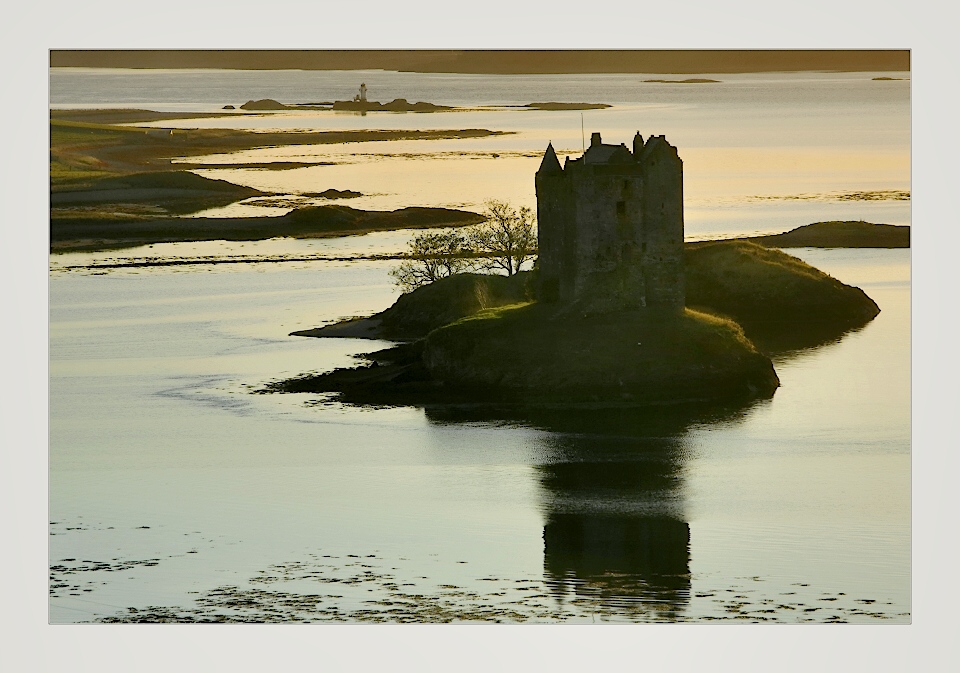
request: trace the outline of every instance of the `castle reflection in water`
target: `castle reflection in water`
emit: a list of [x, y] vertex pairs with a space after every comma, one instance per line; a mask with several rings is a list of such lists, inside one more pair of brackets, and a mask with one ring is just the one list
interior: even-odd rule
[[625, 427], [623, 422], [605, 424], [604, 430], [555, 435], [557, 461], [538, 467], [544, 510], [544, 580], [560, 603], [571, 601], [588, 610], [600, 613], [643, 613], [649, 618], [670, 620], [687, 606], [690, 588], [690, 530], [683, 518], [682, 485], [682, 441], [676, 434], [678, 428], [666, 428], [656, 422], [646, 424], [636, 415]]
[[683, 482], [686, 431], [692, 425], [707, 422], [735, 422], [748, 410], [743, 407], [669, 408], [504, 412], [481, 415], [474, 411], [469, 419], [435, 412], [427, 415], [437, 422], [504, 419], [551, 431], [545, 438], [545, 461], [537, 467], [543, 514], [544, 581], [560, 605], [571, 603], [585, 611], [622, 618], [631, 615], [649, 620], [671, 621], [683, 613], [690, 600], [690, 529], [684, 515]]

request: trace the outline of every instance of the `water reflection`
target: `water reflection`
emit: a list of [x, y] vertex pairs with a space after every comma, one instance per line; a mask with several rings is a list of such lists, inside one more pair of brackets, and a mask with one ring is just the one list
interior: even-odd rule
[[759, 350], [775, 360], [775, 364], [822, 347], [839, 343], [848, 336], [861, 331], [868, 326], [872, 318], [852, 326], [810, 322], [806, 323], [741, 323], [747, 335]]
[[686, 609], [690, 597], [689, 552], [690, 534], [687, 522], [667, 517], [646, 517], [565, 513], [550, 513], [544, 527], [544, 580], [560, 603], [571, 602], [600, 614], [645, 616], [673, 621]]
[[543, 462], [536, 466], [543, 514], [543, 578], [559, 606], [569, 605], [598, 616], [673, 622], [685, 612], [690, 600], [690, 530], [684, 514], [684, 465], [690, 450], [685, 439], [689, 428], [707, 423], [740, 423], [759, 402], [744, 406], [674, 406], [638, 409], [546, 410], [428, 410], [427, 417], [433, 422], [495, 421], [517, 423], [547, 430]]

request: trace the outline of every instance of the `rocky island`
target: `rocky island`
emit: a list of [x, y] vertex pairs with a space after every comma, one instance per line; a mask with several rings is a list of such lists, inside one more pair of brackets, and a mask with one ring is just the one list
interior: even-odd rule
[[255, 111], [263, 111], [286, 110], [297, 109], [297, 106], [292, 106], [281, 103], [273, 99], [261, 99], [257, 100], [250, 100], [240, 106], [240, 110]]
[[863, 221], [830, 221], [809, 224], [781, 234], [757, 236], [742, 240], [753, 242], [768, 247], [790, 248], [807, 247], [846, 248], [910, 248], [910, 227], [902, 225], [876, 224]]
[[[307, 374], [269, 384], [258, 392], [333, 393], [346, 404], [419, 405], [437, 408], [489, 405], [529, 408], [549, 406], [632, 407], [660, 404], [737, 403], [772, 396], [779, 384], [769, 353], [815, 346], [865, 324], [879, 313], [879, 308], [861, 289], [848, 286], [794, 257], [762, 245], [781, 242], [777, 237], [683, 244], [682, 162], [677, 151], [663, 136], [635, 137], [632, 145], [606, 145], [595, 132], [584, 155], [561, 166], [552, 146], [548, 146], [536, 176], [539, 223], [539, 257], [537, 269], [509, 276], [463, 273], [443, 278], [404, 294], [389, 308], [373, 316], [292, 333], [297, 336], [383, 338], [405, 343], [363, 356], [368, 364], [321, 374]], [[806, 243], [854, 234], [862, 244], [871, 239], [867, 224], [827, 223], [793, 235]]]
[[879, 308], [862, 290], [844, 284], [790, 255], [741, 240], [685, 244], [686, 308], [682, 314], [630, 310], [581, 315], [539, 303], [539, 270], [522, 272], [511, 277], [467, 272], [444, 278], [400, 296], [391, 307], [372, 316], [292, 333], [297, 336], [386, 339], [406, 343], [363, 356], [368, 365], [319, 375], [309, 374], [268, 385], [263, 392], [336, 393], [341, 401], [358, 404], [468, 405], [480, 402], [524, 404], [570, 403], [606, 406], [632, 406], [651, 401], [730, 401], [765, 395], [775, 386], [775, 373], [767, 356], [778, 352], [819, 346], [863, 325], [879, 314]]
[[432, 112], [453, 110], [453, 107], [424, 102], [409, 103], [405, 98], [399, 98], [386, 103], [382, 103], [375, 101], [360, 100], [346, 101], [335, 101], [330, 108], [335, 111], [352, 111], [367, 112], [372, 111], [395, 112]]
[[361, 83], [358, 94], [350, 101], [334, 101], [330, 108], [335, 111], [352, 111], [364, 113], [372, 111], [397, 112], [431, 112], [452, 110], [452, 107], [425, 102], [410, 103], [404, 98], [397, 98], [387, 103], [367, 100], [367, 88], [365, 83]]
[[401, 297], [393, 307], [373, 317], [297, 334], [307, 336], [369, 336], [411, 340], [404, 344], [365, 356], [370, 365], [317, 375], [309, 374], [268, 385], [261, 392], [337, 393], [342, 401], [363, 404], [475, 404], [625, 406], [746, 400], [772, 396], [780, 383], [770, 359], [755, 345], [733, 315], [749, 320], [758, 334], [771, 324], [793, 328], [811, 319], [810, 307], [843, 305], [840, 320], [828, 311], [816, 314], [837, 330], [870, 320], [880, 309], [857, 288], [850, 288], [794, 258], [753, 243], [736, 241], [696, 246], [684, 246], [682, 164], [677, 151], [663, 136], [634, 137], [632, 147], [604, 144], [596, 132], [584, 155], [561, 166], [552, 145], [548, 146], [536, 176], [539, 223], [539, 258], [537, 270], [505, 277], [462, 274], [437, 281]]

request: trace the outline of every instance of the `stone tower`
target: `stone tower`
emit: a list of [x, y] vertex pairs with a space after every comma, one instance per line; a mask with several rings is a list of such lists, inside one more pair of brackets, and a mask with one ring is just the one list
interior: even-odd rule
[[539, 241], [539, 267], [542, 301], [575, 304], [595, 311], [649, 307], [682, 310], [684, 306], [682, 162], [675, 148], [661, 136], [652, 136], [645, 142], [638, 132], [629, 150], [625, 145], [603, 144], [599, 133], [593, 133], [590, 146], [579, 159], [567, 160], [562, 168], [551, 143], [547, 148], [536, 176]]

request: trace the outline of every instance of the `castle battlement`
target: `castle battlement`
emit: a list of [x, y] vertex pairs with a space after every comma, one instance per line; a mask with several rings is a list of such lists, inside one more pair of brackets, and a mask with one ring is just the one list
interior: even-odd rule
[[684, 305], [683, 240], [683, 194], [682, 163], [676, 149], [661, 135], [645, 139], [637, 132], [631, 146], [604, 144], [599, 133], [592, 133], [590, 146], [578, 159], [567, 158], [561, 167], [552, 144], [548, 145], [536, 176], [539, 241], [539, 263], [542, 300], [601, 309], [655, 307], [682, 310]]

